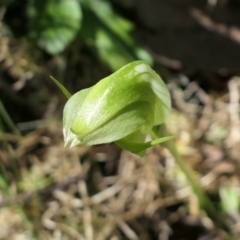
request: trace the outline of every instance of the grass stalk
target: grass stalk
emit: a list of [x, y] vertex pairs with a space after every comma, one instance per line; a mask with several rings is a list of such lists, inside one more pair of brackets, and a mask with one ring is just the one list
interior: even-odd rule
[[[208, 195], [206, 193], [201, 186], [195, 172], [194, 171], [188, 163], [182, 159], [176, 148], [175, 144], [172, 139], [168, 141], [161, 144], [161, 145], [168, 149], [174, 158], [176, 162], [184, 174], [190, 185], [197, 197], [199, 202], [200, 208], [206, 211], [210, 218], [214, 220], [214, 222], [216, 222], [219, 227], [225, 231], [229, 232], [229, 228], [223, 219], [223, 216], [220, 216], [220, 214], [214, 206]], [[169, 134], [168, 132], [165, 124], [162, 124], [158, 130], [156, 131], [152, 131], [152, 137], [155, 139], [159, 138], [158, 136], [159, 132], [161, 136], [168, 136]]]
[[0, 115], [6, 124], [13, 133], [19, 136], [21, 136], [21, 134], [19, 130], [17, 128], [9, 115], [4, 106], [2, 103], [1, 99], [0, 102]]

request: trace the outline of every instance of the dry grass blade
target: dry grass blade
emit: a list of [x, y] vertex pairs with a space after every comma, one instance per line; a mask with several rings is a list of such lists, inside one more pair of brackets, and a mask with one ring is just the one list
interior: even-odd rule
[[[81, 196], [83, 204], [83, 222], [84, 226], [85, 238], [88, 240], [93, 240], [94, 238], [94, 234], [92, 222], [92, 214], [90, 206], [90, 200], [88, 194], [87, 186], [85, 181], [81, 181], [79, 182], [78, 183], [78, 190]], [[82, 171], [81, 162], [80, 164], [80, 168]]]
[[233, 143], [236, 143], [240, 141], [240, 133], [239, 135], [240, 130], [240, 126], [239, 109], [239, 103], [240, 97], [239, 93], [240, 85], [240, 77], [235, 77], [231, 79], [228, 84], [229, 90], [230, 100], [229, 107], [230, 119], [231, 123], [230, 126], [231, 126], [229, 139], [233, 141]]
[[125, 222], [121, 221], [119, 223], [118, 221], [118, 226], [124, 233], [127, 237], [128, 239], [133, 240], [139, 240], [138, 236], [137, 235]]

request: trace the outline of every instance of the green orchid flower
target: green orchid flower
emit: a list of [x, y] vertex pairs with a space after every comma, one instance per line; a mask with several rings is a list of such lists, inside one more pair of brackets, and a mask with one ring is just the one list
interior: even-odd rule
[[[174, 157], [176, 162], [182, 170], [198, 199], [201, 208], [205, 209], [209, 216], [223, 229], [229, 230], [225, 222], [220, 220], [218, 213], [208, 196], [199, 183], [195, 173], [187, 162], [182, 159], [177, 150], [172, 140], [173, 136], [167, 136], [168, 132], [165, 124], [164, 124], [171, 110], [171, 101], [169, 91], [159, 75], [155, 73], [148, 64], [143, 61], [135, 61], [125, 66], [111, 75], [103, 79], [93, 86], [87, 89], [81, 90], [72, 96], [56, 79], [52, 79], [69, 99], [65, 106], [63, 114], [63, 133], [66, 146], [87, 146], [114, 142], [121, 147], [138, 155], [143, 156], [147, 148], [164, 142], [163, 146], [167, 148]], [[145, 142], [147, 134], [151, 135], [154, 140]]]
[[101, 80], [93, 86], [87, 89], [82, 90], [70, 97], [65, 106], [63, 114], [63, 130], [65, 145], [70, 147], [77, 146], [87, 146], [115, 142], [121, 147], [137, 154], [141, 155], [144, 150], [152, 146], [171, 139], [172, 137], [164, 137], [145, 143], [146, 135], [151, 132], [154, 126], [162, 124], [166, 119], [170, 112], [171, 108], [171, 101], [169, 92], [165, 84], [159, 76], [151, 68], [145, 61], [134, 61], [107, 77]]

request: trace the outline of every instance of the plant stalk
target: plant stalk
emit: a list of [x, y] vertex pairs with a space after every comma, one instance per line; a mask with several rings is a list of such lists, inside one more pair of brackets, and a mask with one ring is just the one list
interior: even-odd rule
[[[229, 228], [225, 222], [224, 222], [223, 218], [216, 209], [208, 196], [202, 188], [197, 177], [195, 172], [194, 171], [188, 163], [182, 159], [176, 148], [175, 144], [172, 139], [161, 144], [163, 146], [167, 148], [173, 156], [176, 162], [186, 177], [192, 189], [196, 195], [198, 199], [199, 203], [201, 209], [205, 210], [209, 216], [209, 217], [213, 219], [221, 229], [223, 229], [228, 232], [229, 232]], [[164, 136], [168, 136], [169, 134], [168, 132], [165, 124], [162, 124], [158, 130], [153, 130], [152, 133], [152, 137], [155, 139], [159, 138], [158, 135]]]

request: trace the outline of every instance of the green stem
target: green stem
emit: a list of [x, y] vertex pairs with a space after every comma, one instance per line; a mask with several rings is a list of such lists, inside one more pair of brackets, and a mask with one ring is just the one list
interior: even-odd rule
[[[161, 145], [167, 148], [173, 156], [174, 157], [176, 162], [186, 177], [193, 191], [194, 191], [198, 198], [199, 202], [201, 208], [205, 210], [212, 219], [223, 229], [229, 231], [229, 229], [226, 224], [221, 218], [221, 217], [208, 196], [202, 188], [194, 171], [188, 163], [182, 159], [177, 150], [175, 144], [172, 140], [167, 141], [161, 144]], [[156, 139], [159, 138], [157, 132], [161, 133], [161, 136], [168, 136], [169, 134], [165, 125], [163, 123], [158, 131], [152, 131], [152, 137]]]
[[6, 124], [13, 133], [19, 136], [21, 136], [21, 134], [19, 130], [17, 128], [13, 122], [11, 118], [7, 112], [3, 104], [2, 103], [1, 99], [0, 101], [0, 117], [2, 117], [2, 118], [5, 122]]

